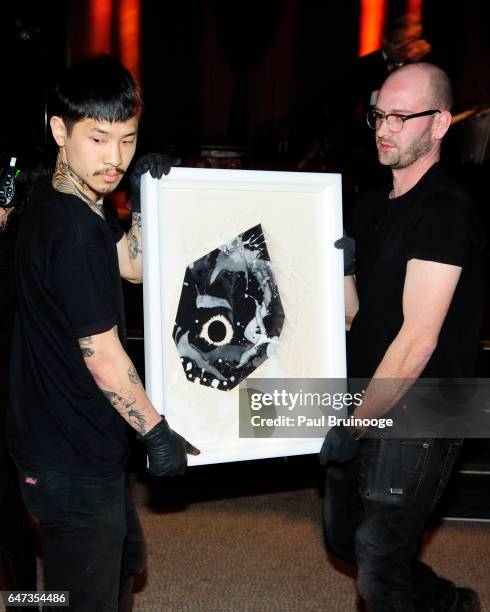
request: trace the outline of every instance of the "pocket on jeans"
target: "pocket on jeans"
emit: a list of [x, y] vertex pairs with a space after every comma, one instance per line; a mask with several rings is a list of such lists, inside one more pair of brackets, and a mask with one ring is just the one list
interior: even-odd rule
[[[55, 484], [54, 479], [54, 473], [15, 459], [19, 477], [21, 493], [24, 504], [26, 508], [33, 516], [42, 521], [45, 517], [47, 513], [52, 514], [54, 509], [49, 510], [52, 505], [52, 495], [50, 495], [50, 489], [54, 488]], [[58, 497], [56, 509], [62, 504], [62, 500]]]
[[38, 518], [39, 510], [36, 502], [38, 487], [40, 486], [41, 478], [40, 470], [14, 458], [17, 469], [21, 493], [24, 504], [27, 510], [36, 517]]
[[366, 440], [362, 453], [359, 487], [361, 495], [372, 500], [381, 500], [387, 503], [400, 503], [403, 499], [412, 498], [417, 495], [425, 474], [428, 455], [430, 451], [430, 444], [423, 440], [378, 439], [376, 440]]
[[423, 439], [417, 439], [405, 439], [400, 442], [401, 450], [401, 468], [410, 472], [420, 472], [424, 468], [430, 448], [430, 441]]
[[435, 493], [434, 500], [435, 503], [439, 502], [447, 486], [455, 464], [459, 456], [463, 443], [463, 439], [459, 440], [455, 440], [449, 444], [441, 473], [441, 477]]
[[[400, 459], [399, 466], [400, 472], [398, 476], [399, 483], [398, 488], [403, 491], [403, 495], [411, 497], [416, 497], [423, 482], [426, 470], [431, 444], [429, 440], [421, 439], [405, 439], [400, 442]], [[396, 479], [394, 484], [396, 485]]]

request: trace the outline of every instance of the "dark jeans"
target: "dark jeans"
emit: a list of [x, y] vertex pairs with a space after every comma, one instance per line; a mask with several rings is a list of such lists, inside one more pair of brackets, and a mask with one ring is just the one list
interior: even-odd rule
[[112, 612], [131, 609], [130, 585], [133, 575], [142, 571], [144, 564], [144, 545], [140, 525], [133, 505], [128, 495], [124, 473], [111, 476], [78, 476], [36, 467], [16, 460], [23, 500], [26, 508], [40, 521], [46, 590], [70, 591], [70, 610], [74, 612]]
[[324, 508], [324, 519], [327, 544], [333, 554], [356, 565], [358, 570], [358, 589], [369, 611], [376, 612], [451, 611], [457, 597], [455, 584], [438, 577], [430, 568], [416, 560], [424, 527], [445, 489], [450, 475], [461, 448], [462, 440], [432, 439], [363, 439], [359, 456], [348, 464], [327, 468]]
[[1, 588], [5, 590], [19, 590], [23, 591], [36, 589], [36, 555], [34, 535], [26, 520], [27, 513], [25, 511], [20, 494], [16, 468], [9, 453], [5, 449], [0, 440], [0, 576]]

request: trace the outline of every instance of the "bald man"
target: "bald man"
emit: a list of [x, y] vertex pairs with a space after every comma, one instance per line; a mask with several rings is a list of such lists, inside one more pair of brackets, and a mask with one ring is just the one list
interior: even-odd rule
[[[396, 70], [384, 81], [375, 106], [366, 119], [374, 131], [379, 162], [392, 170], [392, 184], [361, 197], [346, 227], [356, 244], [356, 274], [346, 277], [346, 320], [351, 324], [347, 344], [349, 378], [370, 378], [363, 403], [355, 409], [352, 416], [370, 420], [384, 415], [398, 403], [417, 378], [456, 378], [477, 376], [477, 361], [483, 304], [482, 237], [478, 218], [466, 191], [446, 174], [440, 163], [441, 143], [450, 126], [452, 97], [448, 76], [434, 65], [419, 62]], [[327, 468], [324, 514], [328, 547], [334, 554], [358, 565], [358, 589], [369, 611], [476, 611], [480, 609], [476, 593], [437, 576], [430, 568], [416, 560], [423, 529], [443, 493], [460, 450], [463, 439], [374, 437], [367, 429], [338, 426], [329, 430], [321, 452], [321, 461]]]

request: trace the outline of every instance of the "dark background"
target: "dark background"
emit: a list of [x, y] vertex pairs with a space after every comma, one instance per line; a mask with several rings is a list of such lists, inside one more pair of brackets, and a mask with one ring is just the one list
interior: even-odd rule
[[[178, 2], [141, 0], [140, 72], [146, 107], [141, 146], [150, 149], [173, 145], [183, 154], [198, 152], [202, 144], [257, 145], [265, 132], [275, 136], [281, 121], [287, 120], [295, 126], [294, 141], [305, 141], [314, 132], [317, 109], [340, 94], [358, 49], [360, 11], [359, 0], [328, 2], [310, 2], [302, 0], [279, 0], [236, 2], [224, 0], [182, 0]], [[21, 141], [44, 147], [44, 91], [64, 68], [90, 54], [91, 26], [89, 0], [53, 0], [49, 2], [17, 1], [3, 6], [0, 29], [3, 75], [2, 92], [3, 118], [2, 135], [18, 145]], [[423, 7], [424, 35], [433, 46], [432, 58], [450, 73], [456, 92], [456, 111], [490, 102], [490, 3], [486, 0], [470, 0], [451, 4], [443, 0], [425, 0]], [[405, 11], [405, 1], [387, 1], [387, 21]], [[110, 51], [118, 57], [120, 41], [115, 27], [110, 43]]]
[[[140, 20], [140, 77], [145, 103], [138, 153], [155, 150], [173, 152], [185, 160], [198, 157], [205, 146], [223, 146], [247, 151], [250, 166], [259, 169], [294, 169], [310, 144], [336, 126], [336, 114], [331, 112], [349, 84], [349, 74], [358, 52], [360, 13], [360, 1], [252, 0], [245, 2], [218, 0], [182, 0], [178, 2], [142, 0]], [[17, 1], [3, 5], [0, 21], [0, 49], [2, 61], [0, 153], [27, 159], [55, 151], [44, 117], [49, 115], [49, 90], [62, 70], [91, 54], [90, 0]], [[490, 1], [479, 0], [451, 3], [444, 0], [425, 0], [423, 7], [424, 37], [433, 45], [431, 59], [447, 70], [455, 88], [455, 112], [490, 104]], [[487, 180], [490, 163], [488, 157], [481, 166], [461, 162], [461, 144], [465, 124], [453, 127], [445, 145], [445, 157], [453, 172], [470, 190], [479, 207], [487, 232], [490, 222]], [[131, 336], [143, 336], [141, 288], [127, 285], [126, 290], [127, 318]], [[344, 207], [349, 207], [355, 197], [356, 185], [351, 176], [351, 160], [337, 154], [334, 146], [326, 168], [343, 172]], [[488, 443], [474, 440], [472, 461], [490, 462]], [[387, 1], [386, 21], [404, 13], [407, 5], [403, 0]], [[130, 349], [140, 372], [143, 368], [142, 341], [130, 339]], [[121, 44], [115, 27], [108, 48], [118, 58]], [[489, 351], [482, 351], [482, 376], [490, 376]], [[490, 339], [490, 315], [486, 316], [482, 339]], [[349, 148], [348, 143], [338, 142], [338, 151]], [[285, 140], [288, 144], [287, 153], [280, 147]], [[479, 482], [466, 496], [481, 488]], [[227, 471], [227, 467], [206, 468]], [[117, 11], [118, 0], [112, 4]]]

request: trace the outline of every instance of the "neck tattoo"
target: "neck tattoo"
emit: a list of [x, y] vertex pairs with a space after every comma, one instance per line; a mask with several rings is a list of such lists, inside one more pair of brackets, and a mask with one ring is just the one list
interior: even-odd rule
[[76, 196], [83, 200], [96, 214], [105, 218], [102, 197], [95, 202], [87, 193], [88, 187], [84, 181], [77, 176], [69, 166], [67, 162], [66, 155], [64, 147], [60, 147], [52, 180], [52, 186], [57, 190], [61, 192]]

